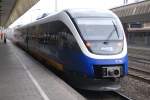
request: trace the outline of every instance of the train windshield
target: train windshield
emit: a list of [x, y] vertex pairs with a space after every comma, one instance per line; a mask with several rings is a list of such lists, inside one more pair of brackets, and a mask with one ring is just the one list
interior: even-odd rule
[[81, 34], [85, 40], [89, 40], [93, 39], [96, 40], [94, 39], [99, 40], [119, 40], [123, 39], [123, 35], [121, 31], [120, 33], [119, 31], [115, 22], [115, 21], [109, 18], [105, 19], [107, 18], [103, 19], [105, 18], [77, 18], [76, 21], [78, 25], [81, 32]]
[[86, 42], [88, 42], [89, 49], [93, 52], [97, 54], [115, 54], [121, 51], [123, 46], [123, 33], [120, 29], [118, 25], [117, 26], [116, 21], [111, 18], [76, 18], [75, 20], [80, 31], [80, 33], [83, 38]]

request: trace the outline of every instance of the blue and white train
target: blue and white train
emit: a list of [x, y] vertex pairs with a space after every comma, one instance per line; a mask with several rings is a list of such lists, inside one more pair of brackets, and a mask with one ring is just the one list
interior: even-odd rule
[[96, 90], [115, 90], [120, 87], [119, 83], [122, 77], [127, 75], [128, 71], [128, 67], [127, 46], [126, 39], [124, 31], [121, 23], [119, 19], [115, 14], [110, 11], [104, 10], [103, 11], [92, 9], [69, 9], [53, 14], [49, 15], [46, 17], [24, 26], [20, 27], [15, 30], [15, 40], [19, 45], [23, 47], [30, 52], [31, 52], [37, 56], [41, 59], [43, 59], [57, 69], [64, 72], [75, 86], [85, 89]]

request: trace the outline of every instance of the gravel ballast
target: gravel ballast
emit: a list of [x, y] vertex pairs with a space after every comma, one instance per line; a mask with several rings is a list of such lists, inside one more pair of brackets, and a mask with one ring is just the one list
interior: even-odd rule
[[118, 91], [120, 92], [132, 99], [135, 100], [150, 100], [150, 84], [148, 84], [139, 80], [133, 78], [129, 76], [125, 77], [124, 77], [121, 82], [121, 89]]

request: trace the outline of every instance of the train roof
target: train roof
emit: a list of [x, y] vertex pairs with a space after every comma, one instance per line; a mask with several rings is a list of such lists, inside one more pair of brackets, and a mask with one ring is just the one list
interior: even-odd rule
[[92, 17], [114, 17], [115, 15], [116, 14], [112, 13], [113, 12], [109, 10], [105, 10], [93, 9], [65, 9], [67, 10], [63, 10], [58, 12], [52, 13], [45, 17], [40, 19], [33, 22], [20, 27], [15, 28], [18, 29], [20, 29], [25, 28], [31, 26], [33, 26], [37, 24], [41, 24], [46, 22], [50, 20], [48, 19], [55, 19], [57, 16], [58, 15], [61, 13], [65, 12], [71, 16], [73, 18], [80, 18], [85, 17], [83, 18], [87, 17], [85, 18]]
[[115, 15], [111, 12], [113, 11], [107, 10], [93, 9], [67, 9], [69, 10], [65, 10], [74, 18], [88, 17], [112, 17]]

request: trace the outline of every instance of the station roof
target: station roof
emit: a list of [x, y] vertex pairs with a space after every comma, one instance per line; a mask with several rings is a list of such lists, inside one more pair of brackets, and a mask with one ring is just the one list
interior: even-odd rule
[[11, 13], [11, 11], [13, 8], [16, 2], [16, 0], [0, 0], [0, 24], [2, 24], [6, 22], [9, 17]]
[[141, 1], [143, 2], [139, 2], [123, 6], [111, 9], [111, 10], [117, 14], [120, 18], [122, 21], [123, 22], [127, 23], [130, 22], [150, 22], [150, 1]]
[[23, 14], [29, 9], [36, 3], [40, 0], [0, 0], [0, 26], [8, 26], [12, 23], [19, 17]]

